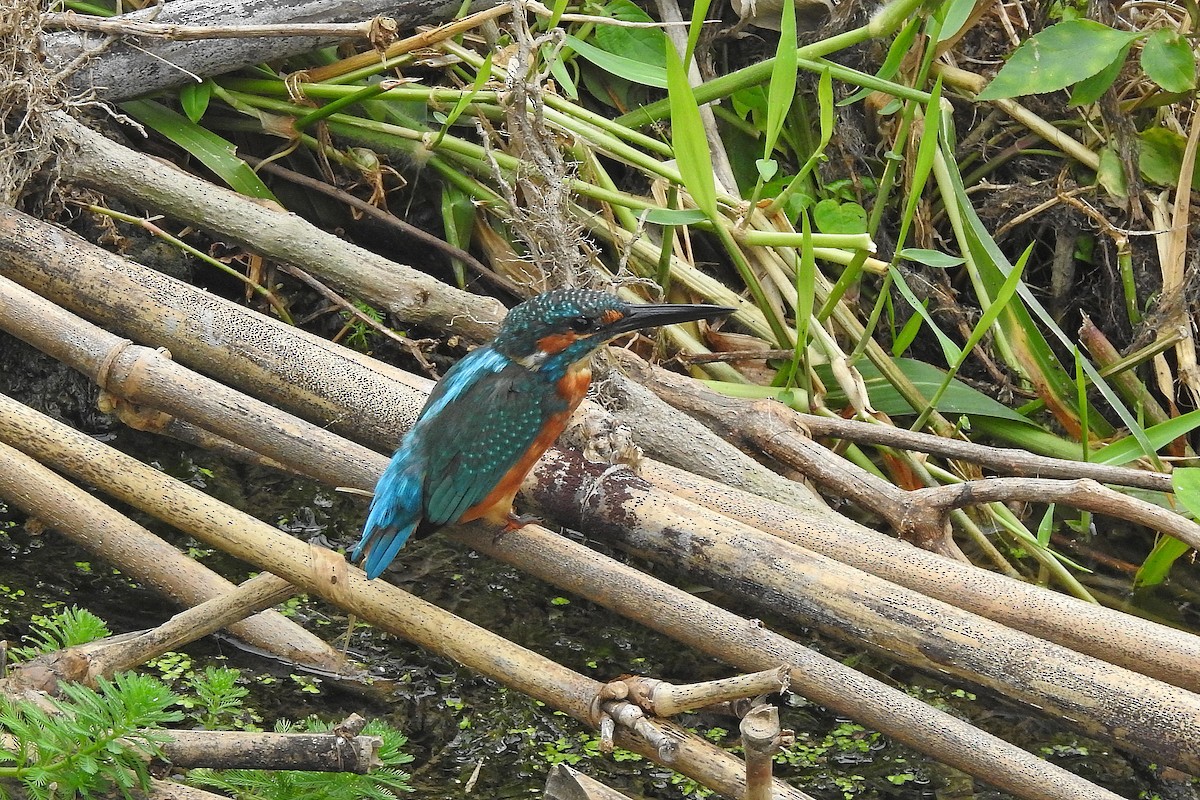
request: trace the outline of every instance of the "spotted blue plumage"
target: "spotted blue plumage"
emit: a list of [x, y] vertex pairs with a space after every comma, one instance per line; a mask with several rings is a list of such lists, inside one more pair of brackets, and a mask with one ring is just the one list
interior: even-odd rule
[[361, 559], [368, 578], [378, 577], [410, 538], [497, 509], [511, 518], [511, 508], [492, 497], [512, 493], [522, 477], [513, 470], [536, 447], [535, 459], [550, 443], [539, 436], [554, 421], [556, 431], [583, 394], [575, 382], [577, 396], [559, 390], [571, 368], [612, 336], [640, 328], [726, 314], [732, 309], [701, 305], [630, 305], [607, 293], [578, 289], [546, 292], [512, 309], [495, 340], [460, 360], [439, 382], [378, 483], [362, 537], [349, 556], [354, 561]]

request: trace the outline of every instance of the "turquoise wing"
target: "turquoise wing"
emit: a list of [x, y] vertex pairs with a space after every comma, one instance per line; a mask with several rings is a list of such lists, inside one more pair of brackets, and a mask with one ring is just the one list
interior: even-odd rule
[[549, 418], [569, 407], [554, 386], [520, 365], [510, 363], [498, 372], [473, 382], [455, 400], [440, 409], [436, 422], [422, 431], [421, 444], [426, 467], [424, 491], [425, 518], [430, 524], [443, 525], [457, 521], [471, 508], [484, 500], [532, 445]]

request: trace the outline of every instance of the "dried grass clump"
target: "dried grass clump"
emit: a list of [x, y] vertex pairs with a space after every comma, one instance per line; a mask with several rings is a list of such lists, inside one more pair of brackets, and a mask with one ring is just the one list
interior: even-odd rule
[[47, 119], [47, 112], [61, 105], [56, 76], [40, 60], [41, 11], [38, 0], [8, 0], [0, 4], [0, 149], [0, 205], [15, 205], [24, 193], [30, 180], [53, 154], [52, 143], [53, 135]]

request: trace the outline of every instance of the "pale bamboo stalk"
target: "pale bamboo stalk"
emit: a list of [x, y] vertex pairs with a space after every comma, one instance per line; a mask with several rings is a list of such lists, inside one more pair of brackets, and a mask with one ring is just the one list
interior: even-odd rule
[[[269, 571], [388, 632], [473, 669], [540, 700], [595, 728], [600, 724], [593, 705], [603, 685], [380, 580], [367, 580], [362, 571], [347, 564], [342, 555], [295, 539], [62, 424], [0, 395], [0, 439], [146, 512], [169, 521], [204, 542]], [[673, 768], [722, 793], [738, 797], [744, 790], [744, 763], [706, 741], [667, 721], [645, 720], [659, 735], [677, 744]], [[618, 727], [615, 740], [622, 747], [657, 760], [657, 744], [636, 733]], [[773, 789], [778, 797], [802, 800], [808, 796], [778, 781]]]
[[286, 581], [270, 573], [261, 573], [227, 592], [177, 614], [159, 626], [132, 638], [88, 648], [89, 675], [110, 678], [116, 672], [130, 670], [163, 653], [181, 646], [274, 606], [293, 596], [296, 590]]
[[499, 301], [454, 289], [426, 274], [363, 249], [319, 229], [294, 214], [267, 207], [233, 191], [189, 175], [175, 167], [133, 151], [89, 129], [63, 113], [53, 114], [61, 150], [59, 163], [64, 172], [63, 177], [118, 196], [137, 198], [137, 202], [180, 220], [211, 230], [264, 256], [303, 267], [307, 271], [332, 281], [355, 297], [370, 298], [407, 323], [456, 332], [476, 341], [490, 338], [505, 312]]
[[[190, 559], [148, 531], [16, 449], [0, 443], [0, 495], [32, 517], [37, 518], [147, 586], [187, 607], [233, 592], [237, 587], [198, 562]], [[229, 626], [230, 632], [248, 643], [287, 660], [338, 673], [345, 665], [342, 656], [325, 642], [275, 611], [265, 611]], [[4, 396], [3, 403], [10, 408], [26, 408]], [[28, 409], [21, 413], [35, 413]]]
[[867, 676], [764, 627], [760, 622], [745, 619], [536, 525], [508, 533], [497, 543], [490, 531], [461, 530], [452, 535], [478, 550], [667, 635], [699, 651], [746, 670], [770, 669], [774, 664], [788, 663], [791, 689], [817, 703], [826, 706], [1012, 794], [1028, 799], [1116, 800], [1117, 796], [1090, 782]]
[[739, 727], [745, 755], [747, 774], [747, 790], [744, 800], [771, 800], [771, 788], [773, 756], [779, 750], [782, 734], [777, 707], [764, 704], [751, 709], [742, 719]]
[[[299, 409], [306, 419], [358, 440], [395, 446], [401, 433], [412, 425], [432, 383], [407, 373], [227, 301], [151, 269], [103, 251], [72, 234], [11, 209], [0, 209], [0, 274], [82, 316], [93, 319], [111, 331], [151, 347], [166, 346], [181, 363], [283, 407]], [[369, 398], [354, 384], [365, 376], [390, 387], [365, 414], [353, 407]]]
[[260, 454], [274, 455], [273, 460], [329, 484], [350, 486], [365, 490], [373, 488], [382, 458], [379, 454], [232, 389], [219, 382], [193, 372], [157, 350], [131, 343], [86, 321], [0, 275], [0, 328], [87, 376], [105, 390], [126, 401], [175, 415]]
[[631, 800], [628, 796], [611, 788], [562, 763], [556, 765], [550, 770], [544, 790], [544, 800]]
[[673, 684], [657, 679], [635, 676], [625, 678], [620, 681], [628, 687], [629, 699], [656, 716], [666, 717], [727, 701], [784, 691], [788, 684], [788, 669], [786, 664], [778, 668], [722, 679], [692, 684]]
[[1200, 770], [1200, 696], [1008, 628], [778, 539], [696, 505], [660, 492], [626, 470], [584, 461], [579, 455], [552, 451], [534, 468], [539, 485], [529, 493], [535, 508], [569, 527], [614, 540], [638, 554], [712, 585], [740, 593], [755, 603], [807, 625], [866, 645], [882, 654], [922, 668], [982, 685], [1072, 722], [1093, 735], [1109, 738], [1151, 759], [1190, 772]]
[[373, 767], [381, 766], [377, 753], [383, 738], [375, 736], [347, 736], [337, 732], [319, 733], [290, 733], [233, 731], [186, 730], [169, 730], [171, 739], [162, 745], [163, 759], [174, 767], [191, 768], [322, 771], [365, 774]]

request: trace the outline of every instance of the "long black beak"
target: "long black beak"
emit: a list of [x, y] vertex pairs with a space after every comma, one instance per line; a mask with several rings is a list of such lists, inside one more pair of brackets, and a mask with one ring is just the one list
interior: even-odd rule
[[628, 332], [645, 328], [687, 322], [707, 318], [726, 317], [737, 309], [730, 307], [702, 304], [646, 304], [644, 305], [631, 305], [626, 316], [604, 327], [601, 332], [604, 336], [609, 337]]

